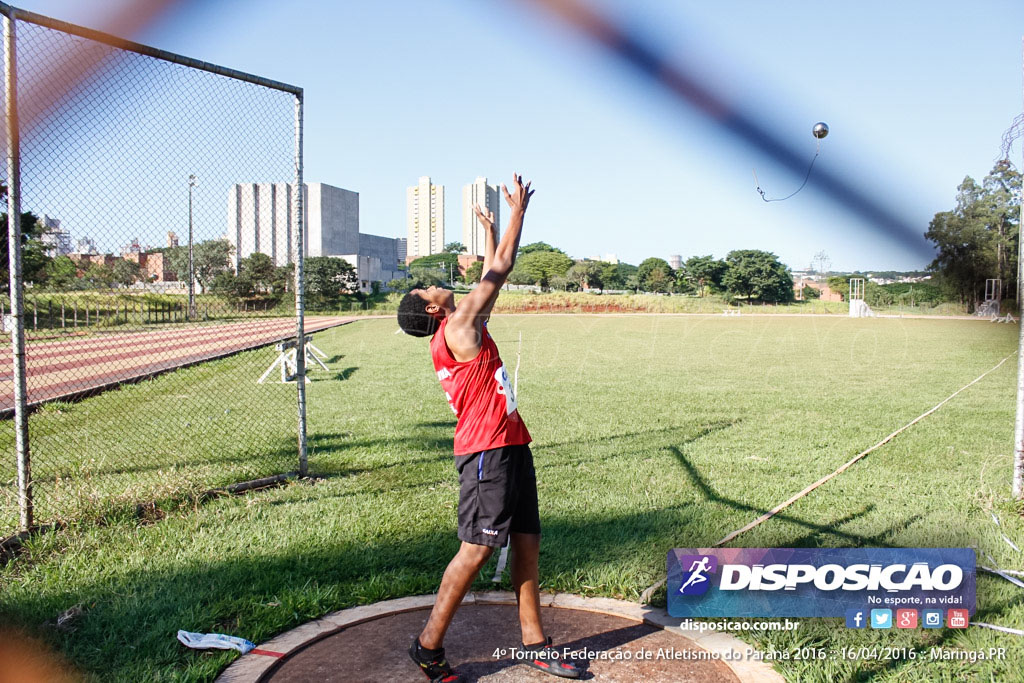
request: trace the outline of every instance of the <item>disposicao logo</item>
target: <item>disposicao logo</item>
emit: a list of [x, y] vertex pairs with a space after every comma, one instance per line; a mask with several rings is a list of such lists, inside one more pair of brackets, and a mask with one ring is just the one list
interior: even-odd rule
[[690, 555], [680, 557], [679, 562], [681, 566], [689, 568], [682, 578], [682, 582], [679, 588], [679, 593], [683, 595], [702, 595], [707, 592], [711, 582], [708, 575], [713, 574], [717, 568], [717, 558], [712, 555]]
[[849, 617], [849, 610], [941, 609], [958, 608], [973, 613], [975, 601], [975, 555], [971, 548], [858, 548], [826, 549], [810, 548], [784, 549], [673, 549], [667, 557], [669, 614], [676, 617], [809, 616]]

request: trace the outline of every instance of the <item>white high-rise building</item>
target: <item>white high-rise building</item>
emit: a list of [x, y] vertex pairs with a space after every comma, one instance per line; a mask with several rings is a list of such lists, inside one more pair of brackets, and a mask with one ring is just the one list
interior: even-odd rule
[[475, 215], [474, 206], [479, 205], [485, 212], [489, 210], [494, 213], [494, 226], [500, 226], [500, 209], [499, 192], [497, 187], [488, 185], [485, 177], [477, 177], [473, 183], [464, 186], [462, 190], [462, 243], [466, 248], [467, 254], [485, 256], [486, 236], [484, 227]]
[[[359, 233], [359, 193], [321, 183], [304, 183], [303, 203], [304, 217], [304, 250], [306, 257], [330, 257], [343, 258], [356, 268], [362, 291], [369, 290], [373, 282], [385, 282], [403, 276], [398, 270], [398, 239]], [[233, 260], [236, 271], [243, 259], [257, 252], [267, 254], [278, 267], [295, 261], [296, 222], [293, 209], [294, 185], [287, 183], [244, 183], [234, 185], [228, 192], [228, 220], [227, 239], [234, 248]]]
[[52, 257], [64, 256], [72, 253], [74, 249], [71, 237], [69, 232], [61, 228], [61, 221], [44, 214], [41, 220], [43, 227], [43, 232], [39, 240], [44, 244], [47, 254]]
[[432, 184], [428, 175], [419, 178], [417, 185], [407, 188], [407, 258], [414, 258], [442, 252], [444, 247], [445, 233], [445, 216], [444, 186]]

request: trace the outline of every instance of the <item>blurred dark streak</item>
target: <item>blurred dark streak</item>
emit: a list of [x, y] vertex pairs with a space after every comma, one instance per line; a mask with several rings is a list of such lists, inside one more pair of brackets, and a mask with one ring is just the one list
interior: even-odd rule
[[[733, 108], [681, 66], [675, 65], [659, 54], [639, 35], [619, 25], [578, 0], [522, 0], [539, 7], [547, 13], [558, 17], [575, 29], [601, 45], [654, 84], [667, 90], [711, 119], [735, 137], [752, 146], [796, 175], [802, 176], [807, 164], [806, 153], [795, 151], [756, 122], [753, 115]], [[819, 170], [811, 180], [811, 185], [817, 185], [829, 198], [866, 222], [869, 229], [899, 244], [915, 255], [932, 259], [932, 248], [923, 240], [923, 228], [914, 225], [892, 208], [885, 205], [827, 170]]]

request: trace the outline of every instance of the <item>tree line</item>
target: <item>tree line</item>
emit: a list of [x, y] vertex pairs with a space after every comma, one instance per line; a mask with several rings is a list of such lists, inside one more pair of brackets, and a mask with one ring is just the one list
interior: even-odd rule
[[953, 209], [935, 214], [924, 237], [935, 244], [937, 254], [929, 268], [935, 275], [936, 282], [948, 299], [957, 301], [971, 309], [983, 300], [986, 279], [1000, 278], [1002, 284], [1000, 298], [1016, 298], [1020, 215], [1021, 175], [1007, 159], [996, 162], [980, 184], [967, 175], [958, 187]]
[[[572, 259], [564, 251], [545, 242], [535, 242], [520, 247], [515, 266], [507, 281], [517, 285], [536, 285], [542, 289], [563, 291], [604, 290], [697, 295], [722, 294], [731, 299], [753, 302], [783, 303], [793, 300], [792, 272], [773, 253], [759, 250], [733, 250], [723, 259], [716, 259], [711, 255], [691, 257], [674, 270], [666, 260], [656, 257], [647, 258], [638, 265]], [[388, 286], [399, 291], [452, 284], [453, 277], [463, 284], [479, 283], [482, 273], [482, 262], [474, 262], [458, 276], [458, 255], [465, 250], [459, 242], [446, 245], [444, 252], [419, 258], [409, 264], [406, 278], [390, 281]]]

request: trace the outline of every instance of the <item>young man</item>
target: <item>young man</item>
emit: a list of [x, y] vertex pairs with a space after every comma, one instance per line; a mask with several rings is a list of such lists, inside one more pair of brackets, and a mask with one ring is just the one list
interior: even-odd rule
[[461, 547], [445, 571], [434, 607], [422, 632], [409, 649], [412, 658], [431, 681], [454, 683], [462, 679], [446, 661], [442, 642], [457, 609], [475, 578], [495, 548], [503, 547], [510, 538], [512, 583], [517, 598], [526, 664], [561, 677], [580, 678], [580, 669], [557, 659], [541, 625], [538, 568], [540, 529], [535, 473], [530, 448], [531, 437], [518, 413], [508, 375], [485, 325], [497, 298], [515, 262], [525, 212], [533, 191], [515, 174], [513, 192], [501, 186], [511, 214], [506, 232], [497, 245], [493, 215], [475, 207], [476, 216], [485, 227], [486, 243], [481, 283], [456, 306], [452, 292], [435, 287], [411, 291], [400, 303], [397, 322], [406, 333], [416, 336], [432, 336], [430, 347], [434, 367], [449, 403], [458, 418], [453, 445], [460, 482], [458, 529]]

